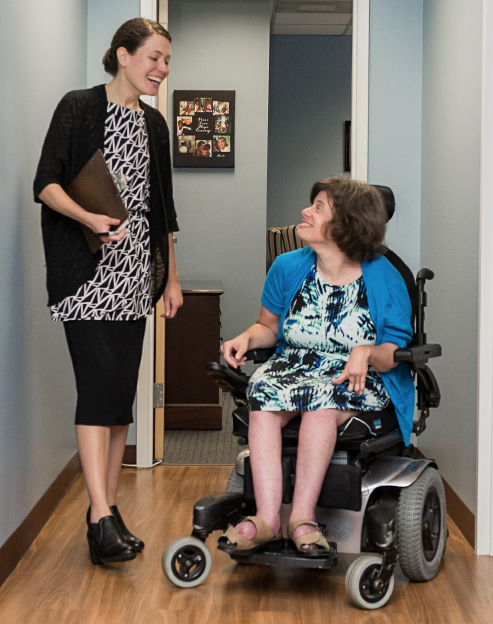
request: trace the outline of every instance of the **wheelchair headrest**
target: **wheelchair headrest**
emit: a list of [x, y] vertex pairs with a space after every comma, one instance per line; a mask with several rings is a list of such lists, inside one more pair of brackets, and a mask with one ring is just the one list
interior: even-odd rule
[[392, 191], [389, 187], [380, 185], [374, 185], [374, 184], [370, 186], [372, 186], [379, 191], [382, 197], [389, 221], [392, 217], [395, 211], [395, 199], [394, 195]]

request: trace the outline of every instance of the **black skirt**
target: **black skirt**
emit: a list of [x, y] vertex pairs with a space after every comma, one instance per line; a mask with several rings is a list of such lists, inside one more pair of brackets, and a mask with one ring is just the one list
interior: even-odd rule
[[139, 368], [141, 359], [146, 319], [144, 318], [134, 321], [68, 321], [63, 323], [74, 370], [77, 390], [77, 402], [75, 424], [105, 426], [126, 425], [133, 422], [132, 410], [136, 392]]

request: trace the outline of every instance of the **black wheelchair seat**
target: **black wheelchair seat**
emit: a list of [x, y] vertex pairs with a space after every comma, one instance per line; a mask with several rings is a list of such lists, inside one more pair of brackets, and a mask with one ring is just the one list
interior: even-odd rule
[[[359, 413], [351, 418], [338, 428], [338, 441], [343, 440], [361, 441], [361, 440], [377, 438], [399, 429], [394, 407], [391, 405], [384, 410]], [[247, 406], [239, 406], [233, 413], [233, 435], [246, 439], [248, 438], [249, 418], [249, 412]], [[286, 441], [297, 441], [301, 422], [301, 416], [297, 416], [290, 421], [282, 431], [282, 438]]]

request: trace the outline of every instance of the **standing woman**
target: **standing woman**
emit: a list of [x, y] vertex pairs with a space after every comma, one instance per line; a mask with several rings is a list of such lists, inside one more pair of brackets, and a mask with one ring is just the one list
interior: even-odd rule
[[[105, 70], [114, 77], [108, 84], [69, 93], [63, 97], [54, 114], [43, 147], [34, 184], [35, 200], [42, 203], [42, 226], [47, 272], [48, 303], [53, 320], [63, 322], [75, 374], [78, 395], [75, 420], [78, 446], [90, 502], [87, 516], [89, 549], [93, 564], [133, 559], [145, 544], [129, 532], [116, 505], [117, 486], [136, 390], [146, 319], [163, 294], [166, 318], [173, 318], [183, 302], [174, 255], [172, 233], [178, 230], [172, 192], [169, 133], [165, 120], [157, 110], [144, 104], [138, 97], [157, 95], [160, 83], [168, 76], [171, 36], [161, 25], [151, 20], [138, 18], [127, 21], [117, 31], [103, 60]], [[120, 224], [118, 220], [88, 212], [67, 196], [66, 188], [98, 149], [102, 150], [111, 173], [124, 183], [121, 195], [130, 216], [126, 228], [113, 234]], [[83, 235], [81, 223], [95, 232], [103, 243], [99, 252], [92, 254]]]

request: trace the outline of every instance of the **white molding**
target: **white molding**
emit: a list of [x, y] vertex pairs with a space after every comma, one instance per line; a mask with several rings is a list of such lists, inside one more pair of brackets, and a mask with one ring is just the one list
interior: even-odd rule
[[140, 16], [145, 18], [150, 19], [157, 21], [158, 13], [158, 0], [140, 0]]
[[[154, 316], [147, 318], [146, 331], [144, 341], [142, 357], [137, 388], [136, 405], [136, 438], [137, 466], [148, 467], [153, 464], [153, 436], [154, 422], [153, 399], [154, 367]], [[140, 16], [150, 19], [157, 20], [157, 0], [140, 0]], [[156, 98], [152, 98], [153, 102], [148, 102], [155, 106]]]
[[142, 356], [137, 387], [136, 404], [137, 419], [136, 420], [136, 449], [137, 453], [136, 462], [137, 466], [142, 467], [147, 467], [151, 466], [153, 462], [154, 444], [154, 419], [153, 396], [154, 366], [154, 316], [147, 317], [146, 330], [144, 340]]
[[369, 0], [353, 0], [352, 63], [352, 108], [351, 141], [351, 178], [363, 181], [368, 181], [368, 141], [369, 119], [369, 6]]
[[493, 499], [492, 495], [493, 473], [492, 451], [493, 447], [493, 251], [491, 243], [493, 239], [493, 179], [491, 173], [493, 169], [493, 0], [483, 0], [482, 80], [481, 109], [481, 157], [480, 180], [480, 208], [479, 327], [478, 354], [478, 382], [477, 489], [476, 535], [476, 552], [480, 555], [493, 555]]

